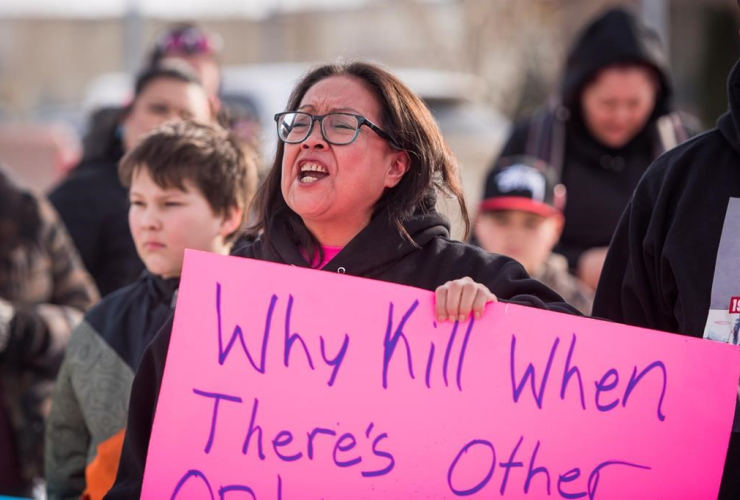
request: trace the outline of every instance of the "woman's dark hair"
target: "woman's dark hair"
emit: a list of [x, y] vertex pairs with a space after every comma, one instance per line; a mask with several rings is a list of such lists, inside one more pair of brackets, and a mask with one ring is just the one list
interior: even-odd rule
[[[310, 70], [298, 83], [291, 94], [286, 109], [290, 111], [297, 109], [308, 90], [321, 80], [334, 76], [352, 76], [364, 82], [380, 103], [380, 127], [392, 136], [396, 146], [409, 154], [410, 167], [399, 183], [385, 192], [376, 206], [376, 210], [386, 210], [389, 220], [408, 241], [415, 243], [404, 227], [404, 223], [416, 210], [426, 210], [434, 205], [437, 191], [456, 199], [459, 205], [467, 234], [470, 224], [458, 176], [458, 162], [448, 147], [431, 113], [422, 100], [395, 76], [377, 65], [363, 62], [350, 62], [324, 65]], [[263, 230], [265, 239], [270, 239], [269, 229], [272, 221], [280, 212], [287, 212], [290, 227], [296, 240], [308, 253], [311, 260], [320, 248], [318, 242], [305, 226], [299, 216], [287, 206], [281, 191], [282, 164], [285, 145], [279, 140], [273, 165], [265, 181], [255, 197], [256, 221], [250, 228], [253, 234]]]

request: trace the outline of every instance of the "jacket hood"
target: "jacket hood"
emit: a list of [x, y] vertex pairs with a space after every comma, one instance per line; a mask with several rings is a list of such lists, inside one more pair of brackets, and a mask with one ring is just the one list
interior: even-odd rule
[[[404, 237], [390, 221], [386, 210], [380, 207], [366, 227], [345, 246], [343, 250], [322, 269], [358, 276], [372, 277], [381, 274], [392, 265], [412, 252], [418, 251], [417, 247]], [[235, 250], [234, 254], [304, 267], [309, 267], [288, 229], [287, 215], [278, 215], [267, 230], [268, 238], [263, 235], [252, 245]], [[405, 229], [419, 248], [423, 247], [436, 237], [449, 237], [449, 221], [431, 206], [426, 205], [417, 209], [403, 224]]]
[[622, 8], [614, 8], [608, 10], [589, 24], [581, 33], [571, 49], [567, 61], [561, 91], [562, 103], [572, 111], [578, 108], [580, 94], [587, 83], [601, 70], [611, 65], [625, 63], [639, 63], [647, 65], [655, 69], [659, 75], [661, 88], [656, 103], [654, 117], [661, 116], [671, 111], [670, 101], [672, 86], [670, 81], [668, 61], [657, 32], [643, 23], [633, 12]]
[[729, 75], [727, 83], [729, 110], [718, 119], [717, 126], [726, 139], [736, 151], [740, 153], [740, 138], [739, 134], [740, 128], [740, 60], [738, 60]]

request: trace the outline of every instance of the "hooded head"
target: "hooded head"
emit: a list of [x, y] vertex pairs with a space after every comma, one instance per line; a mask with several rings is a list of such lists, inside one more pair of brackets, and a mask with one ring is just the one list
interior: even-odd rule
[[561, 94], [562, 102], [579, 124], [583, 123], [590, 135], [603, 145], [612, 148], [622, 148], [631, 141], [650, 123], [670, 111], [669, 103], [671, 91], [667, 61], [657, 33], [646, 25], [631, 11], [621, 8], [614, 8], [606, 11], [585, 28], [572, 48], [567, 61]]
[[611, 66], [622, 67], [632, 64], [649, 68], [657, 76], [659, 87], [653, 117], [660, 116], [670, 111], [670, 99], [672, 92], [667, 57], [657, 32], [648, 26], [631, 11], [620, 7], [607, 10], [588, 25], [581, 33], [572, 47], [567, 60], [561, 91], [563, 104], [572, 111], [578, 111], [580, 97], [585, 87], [595, 79], [601, 71]]

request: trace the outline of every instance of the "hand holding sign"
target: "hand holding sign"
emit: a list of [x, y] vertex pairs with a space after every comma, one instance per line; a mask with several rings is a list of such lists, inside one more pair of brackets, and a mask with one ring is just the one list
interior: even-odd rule
[[249, 498], [253, 499], [332, 498], [490, 498], [493, 494], [511, 498], [708, 498], [717, 495], [733, 414], [740, 355], [735, 347], [506, 304], [491, 304], [480, 321], [437, 323], [431, 292], [386, 283], [188, 251], [145, 475], [143, 498]]

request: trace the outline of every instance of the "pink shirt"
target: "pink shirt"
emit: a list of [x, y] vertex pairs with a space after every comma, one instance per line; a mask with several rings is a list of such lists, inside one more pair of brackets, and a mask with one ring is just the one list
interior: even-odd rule
[[[318, 254], [315, 255], [313, 260], [311, 263], [311, 267], [315, 269], [321, 269], [333, 259], [344, 247], [327, 246], [323, 245], [321, 247], [323, 254], [323, 260], [320, 262], [318, 262]], [[308, 263], [308, 257], [307, 252], [301, 247], [300, 252], [303, 257]]]

